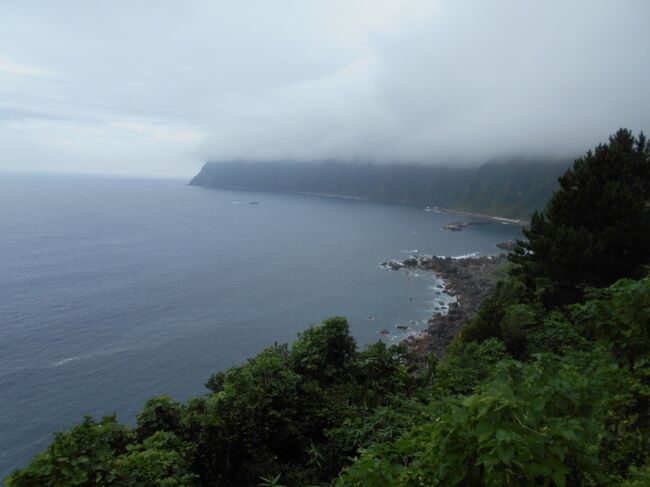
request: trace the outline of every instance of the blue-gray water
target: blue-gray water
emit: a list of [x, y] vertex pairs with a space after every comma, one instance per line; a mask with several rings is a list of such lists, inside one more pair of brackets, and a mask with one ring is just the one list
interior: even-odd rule
[[333, 314], [346, 315], [360, 345], [378, 340], [380, 329], [392, 330], [392, 341], [404, 336], [394, 325], [416, 321], [420, 330], [432, 311], [435, 279], [430, 275], [414, 276], [379, 268], [381, 260], [405, 257], [411, 249], [424, 254], [459, 255], [475, 252], [494, 253], [496, 242], [517, 236], [519, 228], [498, 224], [473, 226], [462, 232], [443, 232], [440, 225], [459, 218], [422, 211], [412, 207], [297, 195], [220, 191], [188, 186], [182, 181], [0, 173], [0, 479], [48, 445], [53, 432], [70, 426], [87, 414], [99, 416], [116, 412], [121, 420], [131, 422], [147, 397], [163, 393], [181, 400], [206, 392], [203, 385], [211, 373], [245, 360], [273, 342], [292, 341], [300, 330]]

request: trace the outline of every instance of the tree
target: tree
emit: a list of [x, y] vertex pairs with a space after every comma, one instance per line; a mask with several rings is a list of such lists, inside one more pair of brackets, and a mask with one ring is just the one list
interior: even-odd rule
[[300, 374], [314, 378], [323, 384], [328, 384], [342, 379], [342, 374], [346, 373], [347, 366], [356, 351], [356, 344], [354, 338], [350, 335], [348, 321], [343, 317], [332, 317], [324, 321], [321, 326], [311, 327], [305, 331], [294, 344], [291, 356], [293, 360], [295, 370]]
[[520, 243], [510, 259], [521, 266], [517, 269], [530, 288], [538, 292], [547, 305], [563, 304], [580, 300], [586, 287], [604, 287], [623, 277], [641, 277], [644, 266], [650, 259], [650, 145], [642, 132], [636, 139], [628, 129], [621, 129], [605, 144], [601, 144], [575, 161], [573, 166], [559, 179], [560, 189], [554, 193], [543, 211], [532, 216], [530, 227], [523, 232], [528, 241]]
[[197, 485], [197, 476], [190, 471], [190, 465], [186, 458], [190, 456], [191, 447], [171, 432], [159, 431], [149, 437], [141, 444], [128, 445], [126, 454], [117, 458], [114, 465], [114, 469], [117, 479], [114, 485], [121, 487], [155, 486], [168, 487], [189, 487]]
[[157, 396], [147, 400], [142, 412], [137, 417], [138, 426], [136, 432], [139, 440], [143, 440], [157, 432], [162, 431], [166, 431], [174, 433], [179, 433], [181, 429], [181, 419], [182, 407], [180, 403], [166, 396]]
[[16, 472], [6, 480], [7, 484], [14, 487], [112, 485], [118, 480], [118, 474], [115, 469], [115, 458], [125, 453], [134, 436], [129, 428], [118, 423], [115, 416], [106, 416], [99, 423], [86, 416], [83, 422], [68, 431], [57, 433], [47, 451], [37, 455], [28, 467]]

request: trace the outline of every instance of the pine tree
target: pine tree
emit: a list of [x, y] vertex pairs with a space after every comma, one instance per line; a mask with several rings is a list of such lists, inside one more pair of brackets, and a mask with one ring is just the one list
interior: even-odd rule
[[511, 260], [519, 264], [518, 271], [529, 287], [541, 294], [547, 304], [561, 304], [580, 300], [584, 287], [598, 287], [607, 286], [622, 277], [635, 277], [643, 273], [644, 265], [650, 263], [650, 145], [642, 132], [637, 139], [628, 129], [620, 129], [617, 133], [609, 138], [609, 144], [601, 144], [575, 161], [573, 166], [559, 179], [560, 187], [553, 195], [542, 212], [533, 214], [529, 229], [523, 230], [528, 242], [520, 242]]

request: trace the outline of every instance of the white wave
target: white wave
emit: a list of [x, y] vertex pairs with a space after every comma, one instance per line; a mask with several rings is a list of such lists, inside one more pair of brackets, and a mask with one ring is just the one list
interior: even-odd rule
[[80, 360], [85, 359], [83, 358], [88, 358], [88, 356], [72, 356], [74, 357], [69, 357], [58, 361], [53, 364], [53, 367], [57, 367], [73, 361]]
[[68, 357], [57, 361], [52, 364], [52, 367], [58, 367], [73, 361], [89, 360], [94, 358], [108, 356], [120, 353], [126, 352], [133, 349], [133, 347], [117, 347], [119, 348], [114, 348], [100, 351], [93, 353], [84, 354]]
[[480, 256], [480, 252], [474, 252], [470, 253], [457, 256], [453, 256], [450, 258], [457, 260], [463, 259], [472, 258]]

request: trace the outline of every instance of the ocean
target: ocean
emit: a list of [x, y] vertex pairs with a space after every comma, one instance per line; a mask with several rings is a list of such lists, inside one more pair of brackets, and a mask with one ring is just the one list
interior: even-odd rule
[[[25, 464], [50, 443], [54, 432], [70, 427], [88, 414], [97, 418], [115, 412], [120, 420], [131, 424], [147, 397], [167, 394], [181, 401], [207, 392], [203, 385], [211, 374], [242, 362], [273, 343], [291, 342], [301, 330], [332, 315], [346, 315], [360, 347], [378, 340], [382, 329], [391, 331], [383, 340], [394, 343], [425, 326], [438, 297], [432, 288], [438, 283], [432, 274], [387, 270], [378, 264], [389, 259], [402, 259], [413, 253], [458, 256], [472, 253], [493, 254], [497, 242], [518, 237], [520, 228], [497, 223], [467, 227], [463, 232], [444, 232], [440, 226], [460, 218], [405, 206], [303, 195], [214, 190], [186, 185], [187, 181], [41, 174], [0, 173], [0, 479]], [[410, 325], [405, 332], [394, 327], [401, 323]]]

